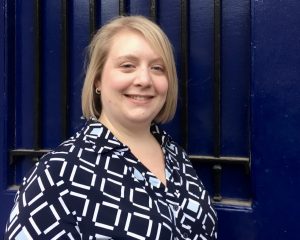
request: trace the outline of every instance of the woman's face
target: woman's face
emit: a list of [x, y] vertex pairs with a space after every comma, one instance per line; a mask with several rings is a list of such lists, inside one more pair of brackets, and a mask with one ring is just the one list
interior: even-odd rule
[[123, 30], [117, 34], [114, 38], [104, 66], [101, 78], [96, 84], [96, 87], [100, 88], [101, 92], [101, 100], [102, 110], [100, 119], [104, 124], [107, 120], [112, 124], [128, 125], [145, 124], [150, 125], [162, 108], [166, 100], [168, 88], [168, 80], [165, 66], [161, 57], [158, 53], [153, 50], [149, 44], [141, 34], [137, 32], [129, 30]]

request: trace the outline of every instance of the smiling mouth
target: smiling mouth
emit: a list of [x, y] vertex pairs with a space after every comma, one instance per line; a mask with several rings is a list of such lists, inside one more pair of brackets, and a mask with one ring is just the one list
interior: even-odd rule
[[153, 96], [145, 95], [146, 96], [140, 95], [133, 95], [125, 94], [126, 97], [139, 101], [143, 101], [148, 100], [153, 98]]

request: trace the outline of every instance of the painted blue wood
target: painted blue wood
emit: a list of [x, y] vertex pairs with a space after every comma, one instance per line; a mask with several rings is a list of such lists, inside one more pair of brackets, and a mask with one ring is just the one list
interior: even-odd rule
[[300, 68], [300, 55], [298, 54], [300, 46], [300, 34], [299, 15], [300, 5], [299, 1], [280, 2], [266, 0], [262, 1], [252, 1], [252, 46], [251, 50], [252, 58], [251, 97], [251, 148], [253, 207], [251, 212], [243, 212], [232, 209], [228, 211], [218, 211], [220, 224], [220, 239], [254, 240], [269, 239], [297, 239], [299, 229], [297, 220], [300, 214], [298, 203], [299, 194], [297, 190], [300, 183], [299, 175], [300, 165], [299, 158], [300, 150], [298, 146], [300, 141], [299, 131], [300, 107], [300, 84], [299, 80]]
[[129, 13], [132, 15], [141, 15], [149, 17], [150, 15], [150, 1], [131, 0], [130, 0], [129, 3]]
[[[5, 47], [4, 49], [5, 41], [5, 13], [4, 0], [0, 0], [0, 57], [0, 70], [0, 91], [1, 95], [0, 102], [0, 114], [1, 118], [0, 125], [0, 136], [6, 136], [6, 118], [7, 118], [6, 114], [6, 110], [7, 106], [6, 101], [5, 79], [6, 78], [5, 69]], [[5, 158], [6, 160], [6, 155], [4, 154], [6, 147], [6, 142], [4, 137], [0, 137], [0, 161], [3, 162]], [[5, 172], [7, 171], [6, 166], [5, 167], [4, 171], [0, 171], [0, 179], [4, 179], [5, 177]], [[0, 181], [0, 188], [2, 191], [7, 183], [6, 181]]]
[[[11, 36], [11, 31], [7, 31], [14, 28], [13, 11], [14, 13], [14, 4], [9, 4], [4, 0], [0, 0], [0, 91], [1, 95], [0, 100], [0, 164], [0, 200], [1, 204], [0, 213], [0, 238], [2, 238], [4, 230], [6, 220], [10, 210], [13, 204], [13, 200], [15, 191], [8, 191], [7, 186], [9, 183], [9, 176], [8, 172], [9, 167], [8, 162], [8, 151], [9, 145], [14, 137], [14, 132], [11, 127], [11, 122], [9, 122], [10, 114], [8, 114], [8, 110], [10, 106], [8, 104], [8, 98], [9, 96], [7, 83], [8, 79], [8, 75], [14, 75], [14, 63], [7, 57], [11, 53], [5, 48]], [[8, 17], [12, 18], [11, 21], [8, 22]], [[13, 73], [8, 74], [9, 70]]]
[[[249, 157], [249, 146], [249, 92], [251, 67], [250, 63], [251, 59], [250, 52], [250, 1], [231, 1], [223, 2], [222, 9], [222, 67], [221, 72], [222, 80], [221, 93], [222, 97], [221, 112], [221, 123], [222, 127], [221, 138], [221, 152], [222, 156], [230, 156]], [[190, 56], [189, 60], [190, 72], [188, 81], [189, 93], [189, 148], [188, 150], [190, 154], [213, 155], [213, 90], [213, 20], [214, 10], [213, 1], [191, 1], [190, 14]], [[250, 176], [246, 172], [244, 166], [223, 166], [222, 181], [222, 196], [230, 198], [251, 199], [251, 189]], [[203, 164], [194, 163], [199, 173], [208, 189], [212, 189], [211, 165], [203, 166]]]
[[222, 68], [221, 72], [222, 82], [222, 137], [222, 150], [221, 148], [222, 155], [229, 156], [238, 156], [249, 157], [249, 133], [250, 99], [249, 95], [250, 91], [251, 67], [250, 42], [251, 23], [250, 16], [250, 1], [244, 1], [230, 0], [228, 1], [222, 1], [223, 6], [222, 9]]
[[190, 74], [188, 82], [189, 100], [189, 133], [189, 152], [193, 154], [209, 155], [213, 155], [213, 10], [213, 1], [207, 0], [202, 1], [192, 0], [191, 3], [193, 7], [190, 7], [190, 50], [189, 65]]
[[[19, 0], [15, 1], [15, 9], [17, 18], [15, 20], [15, 76], [8, 74], [8, 87], [9, 85], [12, 91], [14, 87], [15, 94], [14, 99], [15, 111], [12, 107], [11, 99], [9, 99], [9, 111], [11, 115], [15, 115], [9, 121], [15, 121], [15, 143], [9, 144], [9, 149], [18, 148], [32, 148], [34, 141], [34, 96], [34, 88], [35, 84], [34, 73], [34, 24], [33, 20], [34, 8], [34, 1], [32, 0], [26, 2]], [[27, 172], [32, 167], [32, 160], [28, 158], [23, 158], [18, 163], [15, 170], [15, 175], [11, 181], [15, 181], [15, 183], [20, 183], [22, 180], [24, 172]], [[11, 51], [14, 46], [11, 43], [7, 51]], [[13, 42], [13, 37], [9, 41]]]
[[[34, 44], [34, 26], [33, 17], [34, 9], [33, 0], [28, 1], [26, 2], [18, 0], [15, 7], [17, 16], [15, 21], [15, 39], [16, 43], [15, 66], [15, 79], [10, 74], [9, 84], [10, 86], [12, 81], [16, 81], [14, 86], [16, 95], [15, 100], [15, 106], [16, 110], [15, 114], [16, 130], [16, 148], [31, 148], [33, 144], [34, 126], [33, 116], [34, 112], [33, 95], [34, 97], [34, 56], [33, 52]], [[13, 49], [13, 44], [9, 46]], [[9, 47], [7, 51], [12, 51]], [[13, 42], [13, 38], [9, 40]], [[9, 111], [13, 111], [11, 108]]]
[[[222, 75], [223, 79], [222, 92], [222, 154], [232, 156], [247, 156], [250, 142], [251, 162], [251, 181], [240, 167], [224, 168], [222, 194], [228, 197], [253, 198], [253, 208], [247, 208], [232, 206], [217, 206], [219, 219], [219, 239], [230, 240], [293, 239], [297, 236], [297, 218], [300, 214], [297, 206], [300, 164], [298, 159], [299, 155], [300, 85], [299, 79], [300, 71], [300, 26], [298, 22], [300, 3], [296, 0], [284, 1], [259, 0], [247, 1], [230, 0], [223, 1], [222, 44]], [[33, 105], [34, 74], [33, 57], [34, 48], [33, 17], [33, 0], [23, 1], [0, 0], [0, 55], [5, 57], [0, 57], [0, 137], [0, 195], [1, 208], [0, 227], [0, 238], [13, 200], [14, 192], [7, 189], [15, 180], [20, 181], [28, 166], [32, 164], [29, 159], [23, 159], [23, 163], [18, 165], [15, 176], [8, 165], [8, 150], [14, 147], [32, 147], [33, 139], [33, 123], [32, 119]], [[208, 155], [212, 154], [213, 145], [212, 140], [213, 129], [212, 122], [212, 68], [213, 0], [190, 0], [190, 18], [189, 99], [189, 153]], [[42, 67], [43, 85], [43, 147], [55, 147], [61, 141], [60, 94], [61, 72], [61, 0], [43, 1], [43, 60]], [[80, 99], [83, 74], [84, 49], [89, 40], [89, 16], [88, 1], [71, 1], [69, 5], [70, 43], [70, 94], [69, 101], [71, 123], [70, 134], [80, 127], [81, 121]], [[180, 26], [180, 0], [158, 1], [158, 21], [173, 43], [179, 76], [181, 71]], [[98, 26], [117, 15], [119, 11], [117, 0], [98, 1]], [[177, 142], [183, 137], [180, 127], [181, 101], [179, 97], [178, 111], [174, 120], [166, 127]], [[130, 0], [129, 12], [148, 15], [149, 1]], [[194, 163], [202, 181], [211, 189], [210, 173], [208, 167]], [[16, 38], [16, 46], [12, 43]], [[16, 97], [12, 94], [16, 89]]]
[[118, 15], [119, 13], [119, 0], [102, 0], [101, 3], [100, 21], [101, 24], [100, 25], [104, 24], [112, 18]]
[[[5, 73], [5, 47], [4, 49], [5, 41], [5, 13], [4, 0], [0, 0], [0, 57], [0, 70], [0, 91], [1, 95], [0, 102], [0, 114], [1, 118], [0, 125], [0, 135], [2, 136], [6, 136], [6, 117], [7, 119], [6, 112], [6, 105], [7, 107], [6, 100], [5, 79], [6, 78]], [[6, 163], [5, 166], [3, 163], [7, 156], [3, 153], [6, 151], [6, 142], [4, 137], [0, 137], [0, 159], [1, 163], [6, 167], [1, 171], [0, 172], [0, 179], [4, 179], [7, 171]], [[6, 181], [0, 181], [0, 187], [1, 191], [3, 190], [7, 183]]]
[[69, 100], [70, 119], [72, 120], [70, 123], [70, 135], [72, 134], [81, 127], [83, 123], [81, 110], [81, 91], [83, 83], [84, 77], [84, 70], [83, 65], [85, 57], [85, 50], [90, 40], [89, 23], [89, 10], [88, 1], [73, 1], [70, 5], [70, 17], [69, 30], [70, 44], [69, 48], [70, 56], [69, 54], [70, 59], [69, 86], [70, 95]]
[[61, 117], [61, 106], [60, 102], [62, 101], [61, 90], [61, 82], [62, 50], [61, 39], [62, 41], [61, 24], [61, 1], [57, 0], [52, 1], [41, 1], [42, 21], [41, 25], [42, 31], [42, 65], [42, 80], [42, 116], [42, 139], [43, 141], [42, 146], [47, 149], [51, 148], [59, 143], [63, 140], [62, 136]]
[[[158, 17], [157, 22], [161, 27], [164, 31], [170, 40], [173, 46], [175, 59], [177, 66], [177, 71], [179, 79], [178, 78], [179, 84], [179, 93], [180, 91], [180, 81], [181, 83], [180, 74], [180, 66], [181, 68], [180, 61], [180, 1], [164, 0], [166, 1], [157, 1], [158, 5]], [[171, 122], [164, 126], [164, 127], [172, 136], [177, 142], [181, 143], [182, 135], [182, 130], [180, 126], [182, 109], [182, 102], [180, 99], [180, 92], [179, 94], [179, 98], [177, 110], [176, 114], [174, 118]], [[171, 23], [169, 22], [171, 18]]]
[[[255, 205], [255, 216], [259, 229], [259, 239], [298, 239], [299, 229], [298, 219], [300, 215], [299, 204], [299, 192], [300, 180], [299, 176], [300, 168], [299, 158], [300, 154], [299, 144], [300, 140], [300, 83], [299, 79], [300, 73], [300, 27], [299, 20], [300, 2], [295, 0], [285, 1], [286, 2], [266, 0], [266, 1], [253, 1], [252, 40], [252, 56], [253, 60], [252, 79], [252, 108], [251, 133], [254, 197]], [[264, 226], [271, 226], [265, 234]]]

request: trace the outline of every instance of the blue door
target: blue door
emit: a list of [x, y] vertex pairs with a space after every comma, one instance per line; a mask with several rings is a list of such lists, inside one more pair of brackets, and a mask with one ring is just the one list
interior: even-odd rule
[[160, 25], [173, 43], [180, 82], [180, 93], [178, 111], [173, 121], [164, 127], [187, 150], [198, 173], [213, 198], [219, 216], [219, 240], [298, 239], [298, 220], [300, 213], [298, 209], [300, 160], [300, 126], [300, 26], [299, 21], [300, 3], [296, 0], [281, 1], [261, 0], [108, 0], [78, 0], [74, 1], [60, 0], [0, 0], [0, 170], [0, 239], [3, 234], [6, 221], [13, 203], [14, 195], [26, 171], [45, 153], [82, 127], [80, 96], [84, 73], [84, 51], [94, 31], [109, 19], [120, 14], [138, 14], [147, 16]]

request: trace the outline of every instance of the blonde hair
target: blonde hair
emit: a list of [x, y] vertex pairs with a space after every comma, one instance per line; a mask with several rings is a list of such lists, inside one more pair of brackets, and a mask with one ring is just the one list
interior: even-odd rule
[[165, 103], [161, 110], [155, 118], [154, 121], [158, 123], [164, 123], [170, 121], [174, 116], [176, 110], [178, 90], [178, 83], [176, 70], [172, 47], [170, 42], [164, 32], [160, 28], [160, 27], [153, 22], [142, 16], [122, 16], [112, 20], [97, 31], [88, 47], [86, 63], [87, 65], [85, 78], [82, 93], [82, 110], [84, 117], [88, 119], [92, 117], [99, 118], [102, 109], [99, 97], [95, 92], [95, 82], [100, 79], [101, 80], [102, 71], [108, 55], [114, 36], [119, 32], [125, 29], [133, 30], [142, 34], [149, 43], [153, 49], [155, 49], [161, 56], [165, 65], [168, 82], [168, 90]]

